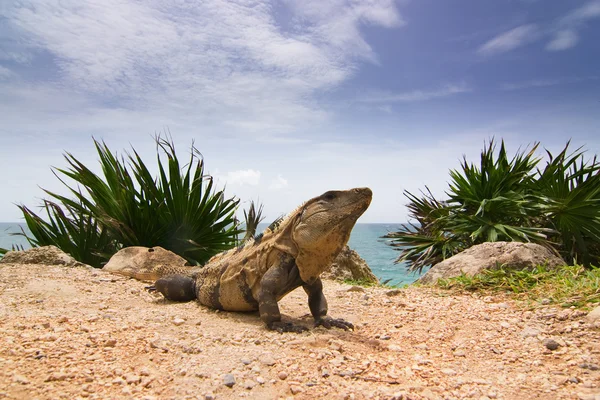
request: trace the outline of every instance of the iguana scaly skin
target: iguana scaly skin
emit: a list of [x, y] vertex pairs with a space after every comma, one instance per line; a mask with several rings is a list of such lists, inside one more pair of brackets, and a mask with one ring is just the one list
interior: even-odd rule
[[308, 295], [308, 304], [316, 324], [327, 327], [336, 326], [345, 329], [352, 328], [352, 324], [342, 320], [327, 317], [327, 303], [323, 293], [320, 275], [332, 262], [348, 241], [351, 231], [357, 220], [369, 206], [373, 192], [368, 188], [356, 188], [343, 191], [329, 191], [308, 201], [280, 221], [276, 221], [260, 235], [242, 246], [213, 256], [202, 268], [157, 266], [151, 270], [121, 271], [125, 275], [144, 280], [157, 279], [151, 290], [157, 290], [170, 300], [185, 301], [196, 299], [203, 305], [216, 309], [231, 311], [252, 311], [259, 310], [260, 316], [269, 329], [298, 332], [307, 328], [282, 323], [277, 301], [301, 285]]

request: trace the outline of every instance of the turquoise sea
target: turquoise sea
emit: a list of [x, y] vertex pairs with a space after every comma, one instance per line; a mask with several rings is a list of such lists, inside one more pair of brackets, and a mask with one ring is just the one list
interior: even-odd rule
[[[355, 226], [349, 242], [349, 246], [358, 252], [367, 262], [376, 276], [382, 281], [390, 280], [387, 284], [404, 284], [411, 283], [418, 278], [419, 275], [407, 272], [405, 267], [401, 264], [393, 264], [398, 254], [393, 248], [386, 244], [382, 236], [391, 231], [396, 231], [400, 224], [388, 224], [384, 223], [372, 224], [359, 224]], [[0, 248], [10, 249], [14, 245], [22, 245], [25, 249], [30, 247], [26, 240], [21, 236], [14, 236], [10, 233], [21, 232], [21, 228], [26, 229], [25, 225], [16, 223], [0, 223]], [[268, 224], [260, 224], [259, 230], [264, 229]]]

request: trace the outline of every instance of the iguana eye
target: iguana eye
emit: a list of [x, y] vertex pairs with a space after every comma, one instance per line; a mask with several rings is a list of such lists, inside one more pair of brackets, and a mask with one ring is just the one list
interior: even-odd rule
[[324, 199], [328, 201], [330, 201], [336, 198], [335, 194], [331, 193], [327, 193], [324, 195]]

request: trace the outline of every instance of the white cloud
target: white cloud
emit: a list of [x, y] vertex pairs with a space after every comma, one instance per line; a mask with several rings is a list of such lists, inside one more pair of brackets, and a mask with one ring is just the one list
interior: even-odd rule
[[562, 30], [555, 33], [553, 39], [547, 44], [546, 49], [550, 51], [559, 51], [568, 49], [574, 47], [577, 43], [579, 39], [577, 33], [571, 30]]
[[269, 186], [269, 190], [279, 190], [284, 188], [288, 186], [288, 180], [284, 179], [281, 174], [278, 174], [277, 178], [273, 179], [271, 182]]
[[579, 42], [579, 37], [577, 30], [589, 20], [600, 17], [600, 0], [593, 0], [573, 10], [560, 19], [552, 35], [553, 37], [551, 41], [547, 43], [546, 48], [549, 51], [562, 51], [573, 47]]
[[439, 89], [429, 90], [416, 90], [407, 92], [395, 93], [386, 92], [384, 93], [373, 93], [358, 99], [359, 102], [370, 103], [382, 103], [405, 102], [417, 102], [430, 100], [438, 98], [446, 97], [462, 93], [469, 92], [472, 90], [465, 84], [450, 84]]
[[255, 186], [259, 184], [261, 176], [261, 172], [256, 170], [250, 169], [245, 170], [241, 170], [233, 171], [228, 172], [225, 176], [217, 176], [220, 180], [222, 179], [226, 185], [231, 185], [241, 185], [239, 186], [248, 185]]
[[[232, 127], [231, 132], [259, 132], [264, 135], [282, 136], [304, 123], [306, 127], [322, 121], [329, 116], [313, 97], [318, 92], [332, 88], [351, 77], [360, 62], [376, 60], [376, 56], [365, 40], [360, 28], [366, 24], [387, 27], [401, 26], [402, 22], [393, 0], [371, 0], [367, 2], [340, 0], [325, 5], [317, 1], [288, 1], [285, 16], [279, 15], [270, 2], [226, 2], [211, 0], [201, 2], [108, 0], [100, 2], [25, 0], [0, 7], [0, 16], [6, 23], [0, 35], [1, 58], [21, 61], [35, 68], [44, 59], [43, 69], [57, 78], [35, 83], [41, 90], [90, 97], [101, 104], [151, 112], [156, 110], [175, 119], [195, 115], [200, 125], [216, 123]], [[4, 101], [9, 104], [13, 101], [5, 96]], [[284, 21], [289, 13], [291, 22]]]
[[0, 65], [0, 80], [7, 79], [12, 77], [16, 74], [13, 71]]
[[559, 85], [576, 83], [593, 80], [597, 80], [600, 78], [597, 76], [586, 76], [584, 77], [565, 77], [550, 79], [536, 79], [527, 81], [512, 83], [507, 83], [502, 85], [501, 88], [504, 90], [516, 90], [539, 87], [546, 87]]
[[588, 2], [582, 6], [572, 11], [565, 16], [561, 21], [564, 25], [576, 25], [581, 23], [587, 20], [600, 17], [600, 0], [593, 0]]
[[537, 26], [533, 24], [529, 24], [520, 26], [498, 35], [484, 44], [478, 49], [479, 53], [488, 55], [501, 53], [513, 50], [529, 43], [535, 40], [539, 34]]

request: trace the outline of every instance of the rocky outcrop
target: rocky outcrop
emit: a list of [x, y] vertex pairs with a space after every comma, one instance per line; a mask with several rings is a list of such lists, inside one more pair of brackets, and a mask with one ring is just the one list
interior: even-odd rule
[[121, 274], [125, 271], [149, 270], [158, 265], [178, 266], [186, 266], [187, 260], [176, 254], [159, 246], [151, 247], [133, 246], [121, 249], [111, 257], [107, 264], [103, 268], [104, 271]]
[[36, 264], [53, 265], [73, 267], [80, 266], [88, 266], [78, 261], [55, 246], [50, 245], [48, 246], [37, 247], [21, 251], [9, 251], [0, 259], [0, 263], [25, 264]]
[[436, 283], [437, 279], [455, 277], [464, 274], [472, 276], [487, 270], [499, 269], [500, 267], [514, 269], [530, 269], [544, 264], [551, 268], [566, 265], [565, 261], [545, 247], [531, 243], [509, 242], [489, 242], [476, 245], [439, 263], [435, 265], [416, 282], [426, 284]]
[[321, 278], [343, 281], [344, 280], [354, 280], [369, 283], [378, 284], [379, 282], [376, 276], [372, 272], [365, 260], [360, 257], [357, 252], [345, 246], [328, 269], [327, 269], [321, 274]]

